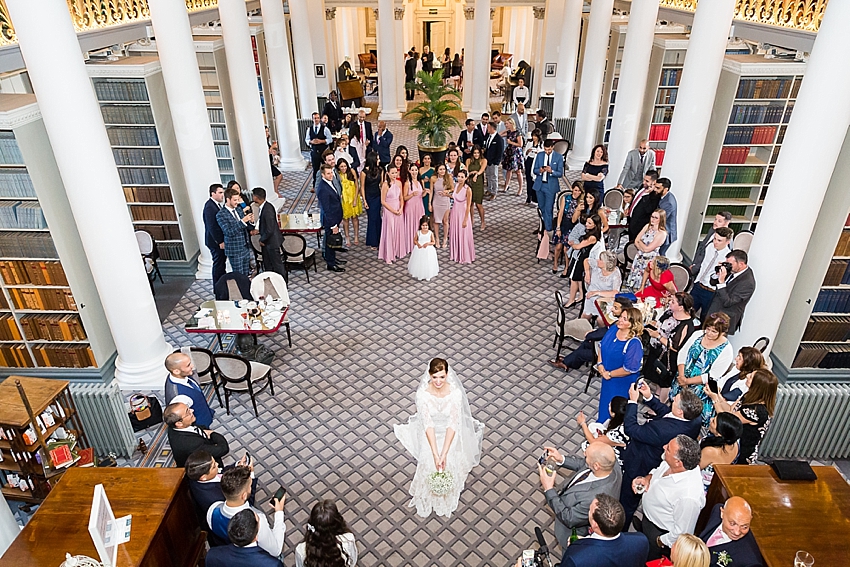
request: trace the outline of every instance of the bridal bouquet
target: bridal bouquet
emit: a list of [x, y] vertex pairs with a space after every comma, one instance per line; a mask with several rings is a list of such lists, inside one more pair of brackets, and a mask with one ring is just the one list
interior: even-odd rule
[[447, 471], [435, 471], [429, 475], [427, 479], [428, 485], [432, 493], [437, 496], [445, 496], [453, 489], [454, 481], [452, 474]]

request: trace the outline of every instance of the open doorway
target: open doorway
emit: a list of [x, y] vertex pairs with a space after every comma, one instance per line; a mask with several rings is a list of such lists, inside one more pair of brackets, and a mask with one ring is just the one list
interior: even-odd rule
[[446, 46], [447, 29], [447, 25], [445, 21], [423, 21], [423, 45], [429, 45], [432, 52], [437, 56], [441, 56]]

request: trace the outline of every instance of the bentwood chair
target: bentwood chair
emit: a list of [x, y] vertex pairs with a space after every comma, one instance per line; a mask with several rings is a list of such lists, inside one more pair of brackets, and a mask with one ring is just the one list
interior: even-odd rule
[[[259, 301], [261, 297], [270, 297], [284, 300], [285, 304], [291, 306], [288, 292], [286, 282], [282, 276], [275, 272], [264, 272], [254, 277], [251, 282], [251, 295], [255, 301]], [[292, 347], [291, 331], [289, 317], [289, 310], [284, 317], [283, 324], [286, 329], [289, 347]]]
[[559, 361], [565, 335], [566, 312], [564, 308], [562, 295], [560, 291], [556, 290], [554, 293], [556, 302], [557, 312], [555, 337], [553, 343], [553, 348], [557, 347], [555, 359]]
[[673, 273], [675, 286], [678, 291], [685, 292], [689, 292], [692, 284], [692, 275], [688, 267], [681, 263], [674, 263], [669, 266], [669, 270]]
[[225, 392], [225, 406], [227, 414], [230, 415], [229, 404], [229, 398], [231, 393], [235, 394], [248, 392], [250, 396], [256, 417], [259, 417], [256, 401], [256, 395], [268, 387], [272, 396], [275, 396], [271, 374], [272, 370], [271, 366], [254, 361], [250, 361], [243, 357], [234, 354], [224, 353], [217, 353], [212, 356], [217, 375]]
[[210, 350], [198, 347], [184, 347], [173, 352], [182, 352], [190, 356], [194, 364], [197, 375], [197, 380], [200, 385], [212, 384], [220, 406], [223, 405], [216, 376], [215, 368], [213, 362], [213, 354]]
[[312, 266], [317, 272], [316, 255], [316, 250], [308, 247], [305, 238], [299, 234], [284, 234], [283, 237], [282, 251], [284, 256], [284, 264], [288, 270], [290, 265], [298, 266], [304, 270], [307, 280], [309, 284], [309, 274], [308, 267]]
[[733, 250], [742, 250], [748, 253], [754, 235], [753, 231], [745, 230], [740, 232], [734, 236], [733, 245]]

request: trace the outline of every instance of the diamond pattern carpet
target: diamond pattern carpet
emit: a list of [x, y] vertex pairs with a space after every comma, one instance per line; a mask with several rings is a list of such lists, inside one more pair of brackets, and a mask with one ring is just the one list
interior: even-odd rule
[[[259, 394], [260, 418], [255, 417], [247, 394], [232, 398], [230, 417], [212, 396], [217, 417], [213, 427], [229, 438], [232, 459], [239, 459], [247, 450], [256, 458], [260, 486], [257, 501], [267, 512], [270, 495], [281, 483], [287, 487], [285, 565], [294, 565], [294, 548], [302, 540], [309, 512], [318, 498], [334, 498], [358, 541], [361, 566], [453, 566], [512, 565], [523, 549], [537, 547], [532, 527], [539, 524], [553, 546], [553, 518], [541, 492], [535, 461], [546, 441], [572, 454], [583, 438], [574, 418], [579, 409], [592, 416], [596, 412], [598, 384], [583, 394], [585, 372], [566, 374], [548, 366], [555, 323], [554, 290], [566, 292], [567, 282], [552, 275], [549, 264], [535, 259], [537, 213], [512, 186], [511, 194], [500, 193], [495, 201], [487, 202], [487, 230], [481, 233], [475, 220], [476, 261], [470, 266], [451, 263], [447, 250], [439, 251], [440, 275], [430, 282], [416, 281], [407, 274], [407, 258], [390, 265], [378, 260], [375, 249], [352, 245], [345, 274], [334, 274], [321, 267], [308, 284], [302, 271], [290, 273], [292, 348], [288, 347], [284, 331], [259, 340], [277, 353], [273, 373], [276, 395]], [[486, 424], [481, 464], [471, 472], [458, 509], [449, 519], [416, 516], [407, 491], [417, 465], [393, 435], [392, 424], [404, 422], [415, 410], [413, 396], [421, 374], [433, 356], [446, 357], [465, 383], [474, 417]], [[195, 282], [164, 323], [167, 339], [174, 345], [209, 346], [210, 336], [184, 333], [181, 326], [212, 293], [209, 281]], [[306, 173], [286, 173], [282, 189], [293, 212], [316, 210]], [[412, 136], [400, 123], [389, 124], [398, 141], [415, 149]], [[365, 214], [361, 220], [361, 242], [365, 235]]]

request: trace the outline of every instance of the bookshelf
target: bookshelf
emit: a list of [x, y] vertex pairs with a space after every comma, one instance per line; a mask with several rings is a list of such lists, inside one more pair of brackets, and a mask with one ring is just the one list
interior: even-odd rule
[[659, 171], [663, 163], [670, 126], [676, 102], [689, 40], [685, 34], [670, 34], [657, 37], [653, 44], [648, 77], [647, 90], [639, 130], [649, 140], [649, 146], [656, 152], [656, 166]]
[[727, 55], [722, 68], [704, 151], [697, 178], [693, 207], [689, 213], [683, 244], [684, 250], [693, 250], [699, 238], [707, 233], [716, 213], [726, 210], [734, 215], [730, 227], [737, 232], [756, 229], [763, 202], [768, 192], [771, 179], [805, 68], [805, 63], [764, 58], [758, 55]]
[[[80, 419], [68, 387], [68, 381], [12, 376], [0, 383], [0, 490], [5, 498], [32, 503], [40, 503], [69, 466], [78, 466], [82, 463], [93, 465], [91, 450], [83, 451], [87, 444]], [[31, 419], [15, 382], [19, 380], [36, 419]], [[61, 447], [68, 447], [67, 452]]]
[[189, 202], [158, 58], [154, 56], [124, 57], [116, 61], [89, 62], [87, 66], [102, 113], [134, 229], [148, 231], [157, 242], [160, 255], [159, 264], [166, 271], [187, 271], [198, 253], [199, 248], [193, 225]]
[[[225, 185], [236, 178], [236, 168], [229, 134], [228, 121], [221, 85], [221, 81], [227, 81], [226, 72], [223, 78], [218, 70], [216, 50], [221, 51], [219, 58], [223, 57], [223, 42], [217, 38], [210, 38], [206, 40], [201, 38], [195, 38], [195, 47], [213, 140], [221, 181]], [[231, 125], [233, 120], [231, 108]]]
[[75, 223], [34, 96], [21, 94], [0, 94], [0, 375], [30, 371], [64, 377], [94, 377], [110, 373], [115, 348]]

